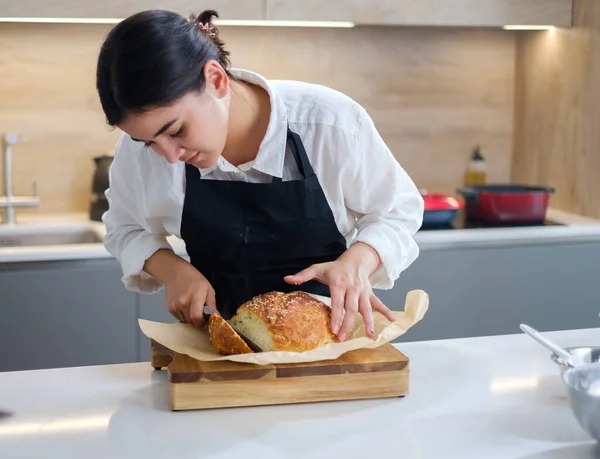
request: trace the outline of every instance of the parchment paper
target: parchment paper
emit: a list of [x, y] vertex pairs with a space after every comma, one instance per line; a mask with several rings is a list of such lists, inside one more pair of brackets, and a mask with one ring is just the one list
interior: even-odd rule
[[[379, 313], [374, 312], [375, 335], [373, 339], [366, 336], [362, 315], [358, 315], [353, 329], [345, 342], [328, 344], [309, 351], [301, 352], [265, 352], [224, 356], [218, 354], [213, 347], [208, 334], [208, 326], [198, 328], [191, 324], [177, 323], [165, 323], [138, 319], [141, 330], [148, 337], [168, 348], [180, 354], [186, 354], [195, 359], [202, 361], [210, 361], [227, 360], [261, 365], [279, 363], [288, 363], [309, 362], [334, 359], [349, 351], [361, 348], [374, 348], [386, 343], [402, 335], [410, 328], [421, 320], [428, 309], [429, 301], [428, 295], [423, 290], [413, 290], [407, 294], [404, 311], [393, 311], [397, 321], [391, 322]], [[330, 298], [312, 295], [325, 303], [330, 307]]]

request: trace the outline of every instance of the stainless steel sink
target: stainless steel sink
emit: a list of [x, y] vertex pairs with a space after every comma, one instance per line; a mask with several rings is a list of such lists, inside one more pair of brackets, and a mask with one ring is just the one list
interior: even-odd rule
[[102, 239], [93, 229], [86, 226], [81, 226], [33, 227], [0, 227], [0, 248], [15, 247], [40, 246], [72, 245], [77, 244], [86, 244], [101, 243]]

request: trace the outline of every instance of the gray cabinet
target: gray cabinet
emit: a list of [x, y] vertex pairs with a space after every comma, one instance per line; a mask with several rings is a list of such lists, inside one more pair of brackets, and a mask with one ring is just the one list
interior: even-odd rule
[[600, 323], [600, 242], [488, 248], [477, 248], [424, 251], [411, 267], [401, 276], [392, 290], [386, 291], [377, 290], [376, 294], [391, 309], [403, 309], [406, 294], [409, 290], [422, 289], [430, 295], [430, 307], [423, 321], [403, 335], [398, 341], [412, 341], [520, 333], [519, 324], [526, 323], [541, 331], [598, 327]]
[[[138, 316], [143, 319], [171, 323], [177, 320], [168, 312], [166, 305], [166, 291], [164, 288], [158, 292], [153, 294], [138, 294]], [[138, 325], [138, 332], [137, 336], [138, 344], [138, 361], [150, 361], [150, 340], [141, 331]]]
[[120, 281], [121, 271], [115, 260], [90, 260], [84, 261], [0, 264], [0, 310], [2, 314], [0, 321], [0, 371], [8, 371], [132, 362], [136, 360], [136, 295], [126, 290]]

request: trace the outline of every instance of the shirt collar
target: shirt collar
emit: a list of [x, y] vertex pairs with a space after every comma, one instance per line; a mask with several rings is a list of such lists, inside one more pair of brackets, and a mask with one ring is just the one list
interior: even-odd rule
[[237, 170], [247, 171], [251, 168], [272, 176], [281, 178], [283, 174], [283, 168], [285, 156], [287, 137], [287, 110], [284, 101], [273, 86], [262, 76], [252, 71], [241, 69], [230, 69], [231, 73], [236, 77], [242, 80], [259, 86], [265, 89], [269, 95], [271, 107], [271, 111], [267, 130], [256, 157], [253, 161], [243, 164], [236, 168], [222, 157], [211, 167], [198, 169], [203, 177], [218, 168], [223, 171], [229, 172]]

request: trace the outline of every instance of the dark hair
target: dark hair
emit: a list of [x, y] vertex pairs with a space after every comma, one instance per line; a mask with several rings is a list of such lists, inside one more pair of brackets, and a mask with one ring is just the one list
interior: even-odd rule
[[109, 125], [114, 126], [119, 123], [127, 112], [138, 112], [148, 107], [165, 106], [192, 91], [201, 91], [205, 84], [203, 69], [208, 60], [217, 60], [229, 74], [229, 55], [218, 35], [218, 30], [212, 23], [212, 16], [218, 17], [217, 11], [207, 10], [197, 16], [192, 15], [187, 19], [177, 13], [161, 10], [147, 10], [133, 15], [122, 21], [109, 32], [100, 50], [97, 66], [96, 85], [102, 107]]

